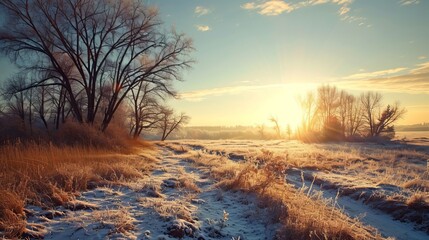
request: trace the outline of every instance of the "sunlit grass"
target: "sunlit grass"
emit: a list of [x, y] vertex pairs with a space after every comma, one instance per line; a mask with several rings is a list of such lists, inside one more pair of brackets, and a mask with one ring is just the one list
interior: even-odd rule
[[282, 227], [278, 234], [279, 239], [382, 239], [380, 236], [376, 235], [374, 229], [362, 225], [358, 220], [350, 218], [339, 210], [335, 208], [333, 204], [318, 196], [294, 189], [283, 181], [283, 176], [286, 165], [283, 158], [279, 157], [275, 157], [267, 151], [255, 156], [254, 161], [257, 161], [263, 167], [257, 167], [254, 162], [234, 162], [229, 160], [225, 157], [188, 150], [186, 154], [180, 155], [182, 159], [190, 161], [197, 165], [209, 167], [211, 176], [218, 181], [218, 186], [227, 190], [238, 190], [257, 195], [259, 200], [259, 206], [270, 209], [271, 223], [281, 223]]
[[152, 156], [145, 153], [129, 155], [92, 147], [72, 146], [57, 147], [51, 144], [21, 143], [4, 145], [0, 147], [0, 184], [1, 198], [6, 198], [0, 202], [0, 230], [4, 231], [5, 237], [17, 237], [26, 231], [25, 225], [24, 205], [29, 204], [51, 207], [64, 204], [73, 199], [81, 191], [108, 184], [124, 184], [128, 181], [142, 177], [144, 172], [150, 171], [157, 160]]
[[[357, 220], [349, 218], [342, 212], [334, 208], [334, 203], [326, 200], [322, 196], [298, 189], [286, 184], [279, 176], [283, 173], [283, 177], [288, 174], [287, 169], [304, 171], [306, 180], [316, 180], [315, 185], [323, 184], [328, 187], [341, 189], [338, 194], [362, 197], [360, 191], [367, 189], [381, 189], [370, 195], [365, 195], [364, 202], [368, 204], [375, 203], [380, 210], [392, 215], [408, 207], [412, 211], [429, 206], [427, 161], [429, 157], [427, 153], [409, 148], [404, 148], [394, 144], [390, 145], [361, 143], [333, 144], [304, 144], [297, 141], [236, 141], [232, 140], [222, 141], [209, 141], [185, 140], [180, 147], [187, 152], [177, 156], [181, 158], [210, 168], [211, 176], [219, 181], [218, 185], [223, 188], [228, 189], [240, 190], [258, 195], [264, 206], [274, 207], [273, 213], [283, 224], [284, 228], [282, 232], [285, 236], [295, 236], [291, 239], [317, 239], [321, 238], [336, 239], [367, 239], [380, 238], [371, 227], [364, 226]], [[396, 189], [394, 193], [384, 192], [384, 187]], [[281, 209], [288, 209], [282, 218], [281, 214]], [[178, 143], [171, 141], [175, 148], [179, 148]], [[238, 157], [238, 160], [229, 160]]]

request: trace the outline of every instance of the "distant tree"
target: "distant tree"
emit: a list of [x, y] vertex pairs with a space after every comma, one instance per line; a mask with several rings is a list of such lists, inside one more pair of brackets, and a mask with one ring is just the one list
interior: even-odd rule
[[356, 99], [357, 98], [351, 95], [348, 95], [345, 100], [345, 106], [347, 110], [346, 115], [346, 125], [345, 129], [348, 136], [354, 136], [358, 134], [363, 124], [363, 114], [361, 104], [361, 102]]
[[175, 115], [173, 110], [169, 108], [162, 108], [160, 115], [161, 113], [160, 119], [158, 122], [158, 127], [161, 132], [161, 141], [163, 141], [167, 139], [170, 134], [174, 131], [179, 129], [184, 125], [188, 123], [190, 119], [191, 118], [183, 113], [179, 115]]
[[27, 94], [28, 90], [24, 91], [16, 91], [22, 88], [27, 84], [25, 77], [21, 76], [15, 76], [15, 77], [7, 80], [3, 87], [2, 92], [4, 92], [3, 96], [7, 103], [5, 108], [6, 108], [5, 112], [10, 116], [16, 117], [19, 119], [20, 125], [23, 131], [28, 131], [26, 121], [30, 116], [30, 108], [31, 108], [29, 99]]
[[48, 114], [47, 110], [49, 107], [48, 105], [51, 100], [49, 97], [48, 91], [51, 90], [47, 88], [50, 86], [39, 86], [41, 87], [34, 88], [35, 93], [32, 96], [33, 100], [31, 101], [32, 105], [31, 107], [32, 107], [37, 115], [37, 116], [43, 124], [43, 125], [47, 130], [49, 129], [48, 122]]
[[393, 106], [389, 105], [386, 106], [386, 107], [382, 112], [380, 116], [378, 117], [374, 127], [374, 135], [372, 136], [379, 136], [383, 133], [387, 133], [388, 137], [389, 136], [393, 133], [393, 137], [390, 138], [394, 138], [394, 128], [392, 124], [394, 123], [404, 115], [406, 111], [405, 110], [400, 108], [398, 103]]
[[380, 93], [370, 92], [366, 92], [361, 95], [360, 98], [361, 103], [363, 111], [363, 117], [364, 121], [367, 126], [368, 133], [366, 134], [369, 136], [374, 136], [376, 135], [377, 127], [377, 122], [376, 124], [377, 117], [380, 113], [381, 103], [382, 99], [382, 95]]
[[265, 133], [265, 125], [263, 124], [257, 126], [257, 131], [261, 139], [265, 139], [266, 138]]
[[317, 114], [317, 104], [316, 99], [313, 93], [314, 92], [308, 92], [305, 96], [305, 98], [299, 98], [299, 102], [304, 113], [302, 117], [302, 127], [301, 131], [306, 132], [308, 132], [312, 131], [316, 122]]
[[320, 115], [321, 119], [321, 123], [324, 124], [331, 120], [332, 117], [336, 116], [336, 111], [340, 105], [340, 96], [336, 87], [328, 85], [322, 85], [317, 89], [318, 95], [317, 102], [318, 114]]
[[51, 91], [48, 92], [50, 96], [52, 103], [52, 110], [54, 117], [54, 119], [55, 129], [59, 129], [60, 125], [60, 124], [65, 123], [66, 119], [71, 112], [71, 108], [68, 108], [67, 102], [67, 97], [65, 89], [63, 86], [52, 86]]
[[273, 128], [276, 134], [276, 137], [280, 139], [281, 137], [281, 131], [280, 127], [278, 123], [278, 119], [272, 116], [269, 120], [274, 124]]
[[[306, 100], [301, 100], [301, 104], [303, 108], [303, 120], [302, 127], [297, 130], [297, 136], [305, 141], [336, 140], [340, 140], [349, 137], [359, 137], [374, 137], [381, 136], [391, 138], [394, 136], [394, 128], [393, 124], [405, 114], [405, 109], [400, 108], [399, 104], [383, 106], [382, 101], [382, 94], [374, 92], [366, 92], [362, 94], [357, 98], [343, 90], [339, 91], [334, 87], [329, 86], [323, 86], [318, 88], [316, 101], [314, 101], [314, 95], [308, 92]], [[315, 104], [317, 109], [312, 108]], [[323, 136], [321, 140], [320, 135]]]
[[286, 130], [287, 136], [288, 134], [288, 139], [291, 140], [291, 133], [292, 133], [290, 124], [287, 124]]
[[346, 131], [347, 125], [347, 117], [348, 113], [350, 110], [348, 107], [348, 101], [351, 96], [346, 91], [342, 90], [340, 92], [339, 90], [338, 109], [337, 113], [338, 117], [339, 122], [340, 120], [341, 128], [342, 131], [344, 136]]
[[344, 139], [344, 131], [342, 130], [342, 126], [340, 121], [339, 121], [337, 117], [333, 116], [332, 116], [326, 120], [324, 124], [323, 131], [323, 140], [326, 141], [339, 141]]
[[155, 128], [157, 123], [166, 115], [162, 112], [166, 110], [164, 110], [157, 99], [158, 95], [156, 94], [158, 86], [147, 83], [141, 82], [138, 87], [132, 90], [130, 99], [132, 108], [131, 121], [131, 127], [130, 132], [133, 138], [138, 138], [144, 129], [150, 129]]

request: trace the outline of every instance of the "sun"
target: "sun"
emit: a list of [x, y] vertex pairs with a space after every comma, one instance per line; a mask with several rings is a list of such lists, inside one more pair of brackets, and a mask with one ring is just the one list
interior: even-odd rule
[[269, 118], [273, 117], [277, 119], [280, 126], [284, 131], [288, 126], [294, 131], [300, 126], [302, 119], [302, 109], [298, 98], [305, 96], [306, 93], [314, 88], [315, 84], [308, 84], [290, 83], [281, 85], [276, 89], [272, 91], [266, 92], [265, 95], [263, 111], [267, 117], [265, 124], [268, 125], [273, 125]]

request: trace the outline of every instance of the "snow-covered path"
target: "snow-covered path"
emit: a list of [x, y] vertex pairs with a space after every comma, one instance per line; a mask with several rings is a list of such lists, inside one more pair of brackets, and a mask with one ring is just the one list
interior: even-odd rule
[[210, 177], [208, 169], [193, 164], [180, 158], [170, 149], [160, 146], [160, 161], [156, 170], [150, 175], [121, 187], [117, 186], [100, 187], [83, 193], [67, 207], [62, 206], [52, 210], [43, 210], [37, 207], [28, 206], [29, 218], [28, 228], [34, 229], [34, 236], [42, 236], [46, 239], [110, 239], [115, 238], [138, 239], [253, 239], [272, 239], [275, 232], [272, 225], [266, 223], [267, 215], [265, 210], [258, 207], [255, 199], [248, 195], [238, 192], [226, 192], [215, 187], [215, 183]]
[[418, 240], [429, 239], [429, 235], [422, 231], [416, 230], [412, 223], [401, 222], [393, 219], [392, 216], [372, 208], [361, 201], [357, 201], [347, 196], [337, 196], [337, 190], [333, 189], [324, 189], [317, 184], [313, 184], [311, 180], [307, 179], [304, 180], [304, 187], [303, 185], [301, 172], [298, 169], [293, 171], [289, 171], [286, 175], [286, 181], [299, 189], [307, 189], [304, 191], [310, 191], [310, 194], [314, 194], [318, 192], [322, 193], [322, 198], [335, 200], [335, 206], [338, 208], [343, 209], [347, 215], [353, 218], [359, 218], [364, 224], [369, 225], [375, 228], [385, 237], [392, 237], [398, 240]]

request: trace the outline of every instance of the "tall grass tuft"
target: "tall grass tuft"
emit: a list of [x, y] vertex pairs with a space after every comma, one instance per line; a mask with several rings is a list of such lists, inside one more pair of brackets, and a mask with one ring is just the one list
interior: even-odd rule
[[[123, 184], [130, 180], [141, 177], [145, 171], [149, 171], [153, 168], [155, 157], [145, 157], [145, 153], [130, 155], [124, 154], [123, 152], [129, 153], [132, 148], [146, 143], [140, 142], [130, 142], [129, 149], [118, 153], [118, 149], [110, 149], [102, 147], [75, 145], [62, 145], [46, 144], [31, 142], [19, 142], [0, 145], [0, 229], [7, 238], [17, 238], [25, 231], [25, 216], [22, 211], [26, 204], [31, 204], [49, 208], [55, 206], [62, 205], [75, 198], [78, 192], [102, 185], [109, 184]], [[150, 146], [146, 144], [145, 149]]]

